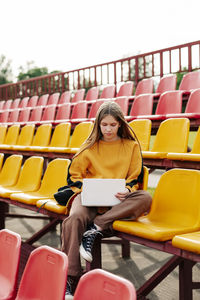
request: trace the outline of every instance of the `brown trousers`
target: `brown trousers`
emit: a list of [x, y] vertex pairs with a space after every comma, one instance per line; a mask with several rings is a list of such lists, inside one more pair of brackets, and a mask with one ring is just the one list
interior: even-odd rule
[[63, 221], [62, 228], [62, 251], [68, 255], [69, 262], [68, 269], [68, 275], [73, 276], [80, 276], [82, 271], [79, 250], [83, 234], [86, 230], [88, 224], [92, 222], [98, 225], [104, 230], [112, 229], [112, 225], [113, 221], [120, 219], [135, 220], [144, 213], [148, 212], [150, 208], [152, 199], [149, 193], [142, 190], [138, 190], [132, 193], [129, 193], [124, 201], [114, 206], [103, 214], [99, 215], [96, 207], [87, 207], [83, 206], [82, 207], [80, 193], [73, 201], [69, 216]]

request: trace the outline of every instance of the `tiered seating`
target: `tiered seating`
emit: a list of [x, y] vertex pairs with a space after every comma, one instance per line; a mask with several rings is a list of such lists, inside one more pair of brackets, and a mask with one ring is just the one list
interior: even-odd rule
[[153, 110], [153, 94], [143, 94], [136, 96], [131, 107], [131, 109], [129, 115], [130, 116], [125, 116], [126, 120], [129, 121], [130, 121], [137, 118], [139, 116], [147, 115], [151, 115]]

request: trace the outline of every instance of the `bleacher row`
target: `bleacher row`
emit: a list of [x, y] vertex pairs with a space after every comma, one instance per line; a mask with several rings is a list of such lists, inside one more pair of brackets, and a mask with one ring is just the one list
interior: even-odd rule
[[[23, 125], [30, 123], [38, 125], [45, 123], [50, 122], [54, 125], [63, 122], [69, 122], [76, 124], [85, 121], [93, 121], [100, 105], [105, 101], [112, 100], [117, 102], [121, 107], [125, 116], [128, 121], [138, 118], [147, 118], [153, 121], [160, 121], [170, 117], [184, 116], [193, 119], [199, 119], [200, 109], [198, 100], [200, 91], [194, 91], [200, 88], [200, 71], [196, 71], [184, 75], [181, 82], [178, 90], [176, 90], [176, 75], [172, 75], [161, 78], [155, 93], [153, 92], [154, 86], [153, 78], [144, 79], [140, 81], [136, 87], [134, 95], [133, 96], [134, 82], [126, 82], [121, 85], [119, 90], [116, 94], [116, 89], [115, 85], [111, 85], [104, 87], [99, 98], [99, 87], [94, 87], [90, 88], [85, 96], [85, 89], [81, 89], [76, 91], [73, 97], [71, 97], [71, 92], [67, 91], [61, 94], [55, 93], [51, 95], [47, 94], [40, 96], [26, 97], [22, 99], [9, 100], [0, 102], [0, 123], [5, 123], [9, 125], [16, 123]], [[182, 101], [185, 96], [189, 97], [184, 114], [182, 112], [183, 108]], [[156, 98], [158, 102], [154, 115], [153, 105]]]

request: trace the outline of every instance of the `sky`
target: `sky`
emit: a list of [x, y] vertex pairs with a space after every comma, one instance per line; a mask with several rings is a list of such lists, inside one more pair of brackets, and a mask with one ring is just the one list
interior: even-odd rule
[[15, 77], [19, 72], [19, 66], [25, 67], [27, 62], [34, 61], [36, 66], [41, 67], [47, 67], [49, 71], [58, 70], [63, 71], [67, 71], [100, 63], [107, 62], [129, 56], [195, 41], [200, 40], [200, 24], [199, 19], [200, 1], [198, 0], [110, 0], [7, 0], [0, 0], [0, 8], [1, 12], [0, 23], [1, 32], [0, 39], [0, 55], [4, 54], [7, 59], [11, 60], [11, 64]]

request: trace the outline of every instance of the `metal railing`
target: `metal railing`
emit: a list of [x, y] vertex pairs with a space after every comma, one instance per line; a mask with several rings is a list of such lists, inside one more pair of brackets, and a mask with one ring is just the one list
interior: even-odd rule
[[118, 84], [125, 81], [134, 81], [135, 87], [142, 78], [154, 77], [158, 81], [162, 76], [173, 73], [189, 72], [195, 70], [200, 69], [200, 41], [197, 41], [189, 43], [137, 55], [113, 61], [64, 72], [37, 77], [15, 83], [0, 85], [0, 100], [14, 99], [20, 97], [20, 98], [28, 96], [39, 95], [50, 93], [59, 92], [61, 93], [66, 90], [76, 90], [82, 88], [89, 88], [93, 86], [103, 86], [109, 84]]

